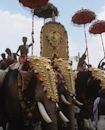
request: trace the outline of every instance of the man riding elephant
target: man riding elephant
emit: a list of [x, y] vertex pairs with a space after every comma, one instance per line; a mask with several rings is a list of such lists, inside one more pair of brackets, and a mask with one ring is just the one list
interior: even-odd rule
[[42, 129], [51, 130], [58, 130], [57, 117], [59, 114], [63, 121], [68, 122], [70, 121], [63, 115], [63, 114], [60, 110], [58, 104], [57, 106], [58, 98], [58, 94], [56, 88], [56, 83], [55, 78], [53, 74], [53, 72], [45, 58], [31, 57], [30, 59], [28, 72], [26, 71], [15, 69], [13, 70], [9, 69], [4, 79], [2, 86], [2, 91], [3, 97], [2, 95], [3, 102], [2, 107], [3, 107], [5, 111], [3, 112], [6, 114], [6, 118], [8, 123], [8, 130], [33, 130], [36, 123], [40, 121], [41, 123]]

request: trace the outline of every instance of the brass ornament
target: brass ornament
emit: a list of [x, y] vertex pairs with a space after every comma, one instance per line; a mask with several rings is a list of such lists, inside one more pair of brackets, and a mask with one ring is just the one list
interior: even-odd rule
[[62, 42], [62, 38], [59, 32], [55, 31], [51, 31], [53, 32], [48, 33], [46, 36], [47, 39], [49, 44], [54, 48], [52, 49], [56, 49], [56, 47]]
[[105, 86], [105, 73], [100, 69], [96, 68], [92, 68], [91, 70], [92, 72], [92, 76], [95, 77], [95, 78], [100, 80], [101, 82], [100, 86], [104, 88]]
[[58, 58], [54, 59], [54, 61], [53, 61], [55, 65], [59, 68], [61, 72], [64, 77], [65, 81], [65, 89], [66, 89], [71, 93], [75, 94], [75, 87], [74, 74], [70, 65], [68, 61], [61, 58], [56, 59]]
[[68, 59], [69, 55], [68, 46], [68, 38], [67, 31], [66, 31], [64, 26], [60, 23], [54, 22], [49, 22], [45, 24], [44, 25], [41, 30], [41, 51], [40, 55], [44, 57], [51, 58], [52, 58], [55, 53], [58, 57], [59, 57], [63, 58]]
[[32, 118], [33, 117], [33, 113], [35, 109], [35, 100], [34, 99], [30, 101], [27, 101], [27, 99], [25, 95], [23, 94], [22, 87], [22, 79], [20, 73], [18, 76], [18, 89], [17, 87], [19, 99], [21, 107], [24, 113], [27, 118]]
[[30, 60], [32, 67], [33, 65], [33, 69], [36, 69], [38, 72], [41, 78], [44, 83], [45, 86], [43, 87], [45, 87], [44, 92], [46, 89], [47, 94], [46, 96], [53, 101], [57, 102], [58, 100], [58, 96], [57, 87], [56, 89], [57, 85], [56, 84], [57, 80], [55, 76], [55, 74], [52, 67], [49, 63], [49, 59], [48, 59], [44, 57], [31, 56], [33, 57], [29, 57], [29, 62]]

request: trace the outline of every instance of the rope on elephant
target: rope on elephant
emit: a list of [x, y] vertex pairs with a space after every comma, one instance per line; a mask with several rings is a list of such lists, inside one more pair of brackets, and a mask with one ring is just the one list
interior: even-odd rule
[[38, 71], [40, 82], [41, 80], [44, 84], [44, 91], [48, 92], [47, 93], [46, 96], [53, 101], [58, 102], [58, 98], [57, 85], [57, 80], [54, 72], [52, 67], [49, 63], [49, 59], [48, 59], [44, 57], [43, 57], [31, 56], [33, 57], [29, 57], [30, 65], [32, 68]]
[[59, 68], [61, 72], [64, 77], [65, 81], [65, 88], [71, 93], [75, 94], [75, 85], [74, 78], [74, 74], [71, 67], [69, 62], [68, 61], [61, 58], [55, 58], [53, 61], [55, 65]]

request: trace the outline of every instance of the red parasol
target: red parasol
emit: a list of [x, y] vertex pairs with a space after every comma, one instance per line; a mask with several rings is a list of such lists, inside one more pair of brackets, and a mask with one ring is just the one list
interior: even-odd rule
[[48, 2], [48, 0], [19, 0], [19, 1], [23, 6], [28, 7], [32, 9], [36, 9], [41, 7], [47, 4]]
[[105, 32], [105, 21], [103, 20], [99, 20], [95, 21], [91, 26], [90, 25], [89, 32], [95, 34], [100, 34], [104, 32]]
[[104, 54], [104, 58], [105, 56], [105, 50], [102, 36], [102, 33], [105, 32], [105, 21], [103, 20], [99, 20], [95, 21], [91, 26], [90, 25], [89, 32], [95, 34], [100, 34], [101, 38], [102, 45]]
[[93, 12], [88, 9], [80, 9], [82, 10], [78, 10], [73, 16], [72, 19], [73, 23], [78, 24], [84, 24], [89, 23], [94, 19], [95, 19], [96, 16], [94, 12]]
[[88, 64], [89, 62], [89, 57], [88, 52], [87, 39], [85, 27], [86, 22], [87, 23], [89, 23], [96, 18], [96, 17], [95, 13], [88, 9], [80, 9], [82, 10], [78, 10], [72, 17], [72, 21], [74, 24], [78, 24], [79, 25], [84, 24], [84, 28], [85, 40], [87, 52], [88, 60]]

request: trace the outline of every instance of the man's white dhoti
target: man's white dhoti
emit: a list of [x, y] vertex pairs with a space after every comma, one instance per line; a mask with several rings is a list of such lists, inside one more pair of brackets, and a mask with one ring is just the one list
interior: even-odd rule
[[99, 115], [99, 119], [97, 125], [97, 130], [105, 130], [105, 115], [101, 115], [100, 117]]

